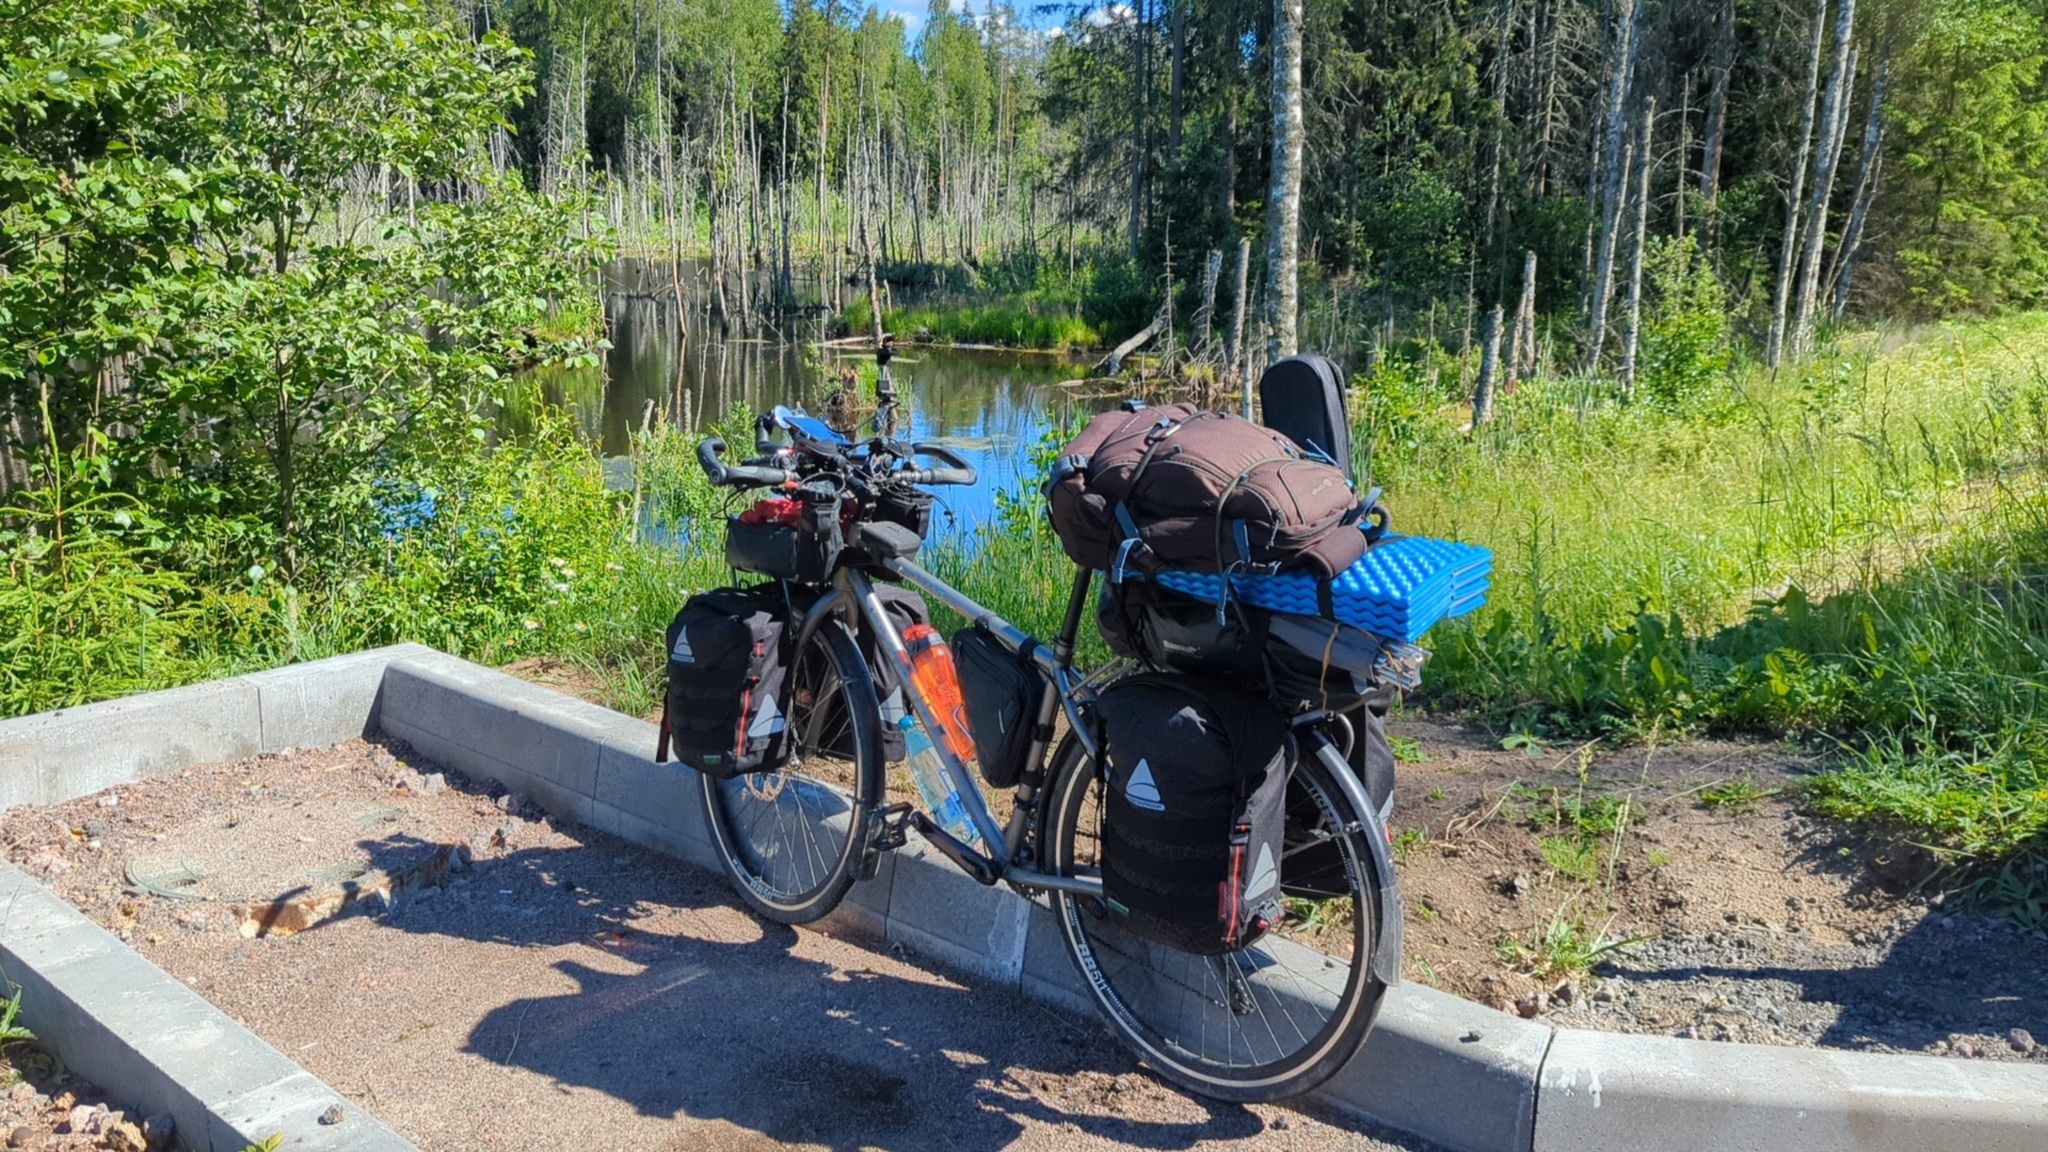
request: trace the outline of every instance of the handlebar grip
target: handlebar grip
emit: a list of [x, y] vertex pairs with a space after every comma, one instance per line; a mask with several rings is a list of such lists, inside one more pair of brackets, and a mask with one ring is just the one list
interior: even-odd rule
[[907, 470], [905, 474], [911, 483], [925, 485], [973, 485], [978, 480], [978, 470], [950, 449], [934, 444], [918, 443], [911, 446], [913, 454], [935, 456], [949, 467]]
[[747, 466], [726, 466], [718, 458], [726, 446], [719, 437], [710, 437], [699, 443], [697, 453], [700, 465], [714, 484], [742, 487], [778, 487], [796, 482], [798, 478], [794, 472], [778, 468]]

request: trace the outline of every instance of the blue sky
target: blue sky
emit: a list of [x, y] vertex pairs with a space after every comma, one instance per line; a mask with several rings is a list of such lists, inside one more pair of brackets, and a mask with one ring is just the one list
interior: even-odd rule
[[[911, 34], [915, 35], [922, 26], [929, 9], [929, 0], [870, 0], [887, 12], [902, 18]], [[1012, 5], [1020, 22], [1030, 27], [1055, 27], [1061, 22], [1056, 15], [1038, 15], [1035, 10], [1043, 0], [1017, 0]], [[977, 15], [985, 10], [985, 0], [949, 0], [949, 9], [958, 12], [964, 2]]]

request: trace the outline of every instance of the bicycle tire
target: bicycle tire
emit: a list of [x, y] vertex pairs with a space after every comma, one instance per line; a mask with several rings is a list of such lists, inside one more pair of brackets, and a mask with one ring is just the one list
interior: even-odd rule
[[872, 679], [855, 639], [838, 619], [826, 619], [807, 640], [791, 664], [790, 757], [778, 772], [749, 774], [725, 781], [705, 774], [703, 783], [707, 820], [723, 869], [747, 904], [768, 919], [787, 924], [811, 923], [832, 911], [850, 888], [870, 847], [872, 815], [882, 793], [884, 768], [879, 709]]
[[[1163, 1077], [1198, 1094], [1230, 1102], [1268, 1102], [1303, 1094], [1329, 1079], [1354, 1056], [1373, 1026], [1386, 987], [1371, 971], [1371, 955], [1379, 936], [1378, 875], [1361, 828], [1367, 827], [1320, 762], [1306, 756], [1295, 767], [1288, 786], [1288, 827], [1282, 861], [1282, 892], [1288, 891], [1287, 858], [1310, 848], [1321, 860], [1314, 878], [1329, 897], [1334, 875], [1354, 910], [1343, 938], [1313, 937], [1318, 946], [1341, 944], [1349, 959], [1301, 943], [1302, 901], [1291, 901], [1283, 923], [1248, 947], [1219, 958], [1172, 950], [1122, 930], [1099, 898], [1054, 891], [1053, 908], [1068, 952], [1099, 1010], [1126, 1045]], [[1049, 839], [1047, 861], [1063, 876], [1099, 874], [1092, 865], [1100, 830], [1102, 775], [1071, 735], [1059, 747], [1040, 825]], [[1332, 847], [1341, 869], [1329, 867]], [[1291, 1029], [1299, 1043], [1281, 1039]]]

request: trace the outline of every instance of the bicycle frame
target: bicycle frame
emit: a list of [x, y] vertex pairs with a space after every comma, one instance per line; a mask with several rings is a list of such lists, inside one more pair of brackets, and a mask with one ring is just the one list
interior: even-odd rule
[[[1072, 668], [1074, 645], [1094, 575], [1085, 569], [1077, 572], [1061, 634], [1049, 647], [906, 558], [884, 562], [889, 570], [987, 630], [1010, 650], [1027, 654], [1042, 674], [1042, 692], [1027, 763], [1041, 764], [1050, 744], [1054, 716], [1063, 710], [1073, 733], [1093, 758], [1097, 750], [1080, 713], [1082, 678]], [[957, 790], [984, 845], [1002, 845], [998, 853], [978, 851], [931, 827], [920, 829], [939, 849], [983, 883], [1006, 882], [1023, 889], [1056, 889], [1084, 895], [1101, 895], [1100, 878], [1052, 875], [1019, 860], [1039, 788], [1020, 783], [1008, 826], [998, 824], [971, 769], [941, 741], [933, 743], [950, 784]], [[906, 699], [927, 731], [938, 731], [936, 717], [911, 676], [908, 650], [863, 572], [845, 568], [835, 575], [834, 587], [808, 611], [797, 640], [800, 647], [824, 619], [849, 609], [858, 611], [872, 627], [886, 655], [897, 667]]]

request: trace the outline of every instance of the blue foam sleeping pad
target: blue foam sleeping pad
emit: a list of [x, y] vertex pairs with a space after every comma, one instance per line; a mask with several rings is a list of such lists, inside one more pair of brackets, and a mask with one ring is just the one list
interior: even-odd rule
[[[1377, 544], [1330, 582], [1331, 616], [1388, 638], [1414, 642], [1439, 620], [1473, 611], [1483, 603], [1492, 561], [1491, 551], [1473, 544], [1422, 537], [1398, 536]], [[1306, 616], [1323, 616], [1315, 576], [1305, 572], [1230, 575], [1227, 598], [1222, 577], [1213, 572], [1163, 571], [1153, 577], [1164, 587], [1213, 602], [1228, 598], [1271, 610]]]

